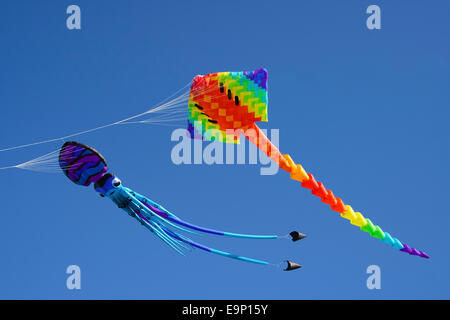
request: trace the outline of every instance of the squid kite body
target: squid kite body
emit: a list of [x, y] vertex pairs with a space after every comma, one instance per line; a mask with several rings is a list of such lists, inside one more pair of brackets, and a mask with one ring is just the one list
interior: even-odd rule
[[[306, 238], [305, 234], [295, 231], [286, 236], [268, 235], [253, 235], [227, 232], [201, 227], [182, 220], [155, 202], [123, 185], [120, 179], [108, 171], [107, 163], [101, 154], [93, 148], [74, 141], [64, 143], [60, 151], [59, 158], [59, 165], [67, 177], [77, 185], [88, 186], [93, 183], [96, 191], [102, 196], [110, 199], [130, 216], [134, 218], [169, 246], [182, 255], [193, 248], [197, 248], [207, 252], [230, 258], [262, 265], [282, 265], [280, 264], [272, 264], [268, 262], [237, 255], [205, 246], [192, 240], [182, 233], [196, 234], [198, 232], [235, 238], [258, 239], [262, 240], [266, 239], [289, 238], [294, 241]], [[283, 270], [288, 271], [298, 269], [300, 265], [289, 260], [285, 260], [286, 266]]]

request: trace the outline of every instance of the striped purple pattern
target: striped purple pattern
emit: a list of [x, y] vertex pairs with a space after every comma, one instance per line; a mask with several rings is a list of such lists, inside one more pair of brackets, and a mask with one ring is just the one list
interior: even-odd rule
[[67, 142], [61, 147], [59, 158], [59, 164], [64, 173], [70, 180], [79, 185], [87, 186], [98, 181], [108, 170], [106, 162], [102, 155], [94, 149], [90, 147], [77, 142], [71, 141], [72, 142]]

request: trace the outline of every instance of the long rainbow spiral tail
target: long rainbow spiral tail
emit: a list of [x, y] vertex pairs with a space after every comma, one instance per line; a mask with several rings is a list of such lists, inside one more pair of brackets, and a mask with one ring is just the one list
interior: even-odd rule
[[359, 227], [362, 231], [367, 232], [373, 237], [378, 239], [396, 249], [409, 254], [429, 259], [431, 257], [424, 252], [411, 247], [392, 236], [388, 232], [384, 232], [379, 226], [374, 224], [370, 219], [366, 218], [359, 212], [355, 212], [351, 206], [345, 204], [341, 198], [335, 197], [332, 191], [326, 188], [322, 182], [317, 182], [311, 173], [307, 173], [301, 165], [294, 162], [288, 154], [282, 155], [276, 146], [274, 146], [271, 142], [255, 123], [252, 127], [257, 134], [245, 134], [246, 137], [269, 157], [273, 160], [284, 170], [290, 173], [290, 178], [297, 181], [301, 182], [301, 186], [310, 190], [312, 194], [320, 198], [322, 202], [330, 206], [332, 210], [340, 213], [341, 217], [349, 220], [351, 224]]

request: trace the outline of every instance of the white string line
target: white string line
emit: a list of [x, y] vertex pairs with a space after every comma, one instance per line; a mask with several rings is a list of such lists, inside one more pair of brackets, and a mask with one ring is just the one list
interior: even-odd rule
[[[190, 82], [170, 96], [161, 101], [159, 106], [136, 115], [105, 125], [87, 130], [81, 131], [73, 134], [58, 138], [50, 139], [34, 143], [3, 149], [0, 150], [0, 152], [22, 148], [35, 145], [48, 143], [66, 139], [116, 125], [123, 124], [144, 123], [148, 123], [156, 125], [169, 126], [177, 125], [169, 122], [181, 121], [186, 119], [186, 117], [179, 117], [179, 114], [186, 112], [184, 108], [182, 110], [176, 109], [181, 106], [185, 107], [185, 102], [199, 95], [203, 95], [215, 90], [215, 88], [209, 89], [203, 89], [191, 94], [188, 90], [179, 96], [165, 103], [162, 103], [177, 94], [191, 84]], [[58, 153], [59, 149], [39, 157], [14, 166], [1, 167], [0, 170], [15, 168], [40, 171], [50, 171], [50, 169], [59, 170], [59, 164], [54, 160], [58, 157], [54, 156]], [[159, 116], [141, 121], [129, 121], [147, 114], [151, 114], [159, 112]], [[210, 97], [214, 99], [220, 95], [214, 95]]]
[[[151, 123], [151, 125], [159, 126], [174, 127], [179, 127], [180, 125], [180, 123]], [[139, 123], [136, 123], [136, 124], [140, 124]], [[142, 124], [144, 123], [140, 123], [141, 124]], [[131, 124], [133, 124], [132, 122]]]
[[50, 169], [54, 167], [54, 168], [58, 168], [59, 166], [56, 161], [57, 157], [58, 157], [59, 149], [49, 153], [31, 160], [18, 164], [19, 165], [4, 167], [0, 168], [0, 170], [6, 169], [17, 168], [27, 170], [31, 170], [40, 171], [36, 169], [39, 169], [42, 171], [46, 168]]
[[174, 125], [177, 121], [181, 122], [182, 121], [186, 121], [186, 118], [184, 117], [182, 118], [174, 118], [161, 120], [155, 121], [149, 120], [135, 121], [124, 123], [120, 124], [122, 125], [135, 124], [163, 124], [169, 122], [174, 122]]
[[[176, 112], [164, 114], [160, 115], [156, 117], [146, 118], [147, 119], [142, 119], [143, 121], [148, 120], [157, 120], [161, 119], [163, 120], [172, 117], [178, 117], [182, 116], [186, 118], [186, 111], [184, 110], [181, 112]], [[126, 121], [128, 122], [124, 122], [124, 123], [128, 123], [132, 121]]]
[[[34, 159], [12, 166], [0, 167], [0, 170], [4, 170], [8, 169], [17, 168], [26, 170], [43, 171], [59, 171], [59, 163], [56, 161], [58, 157], [57, 154], [59, 150], [56, 150], [44, 155]], [[86, 132], [90, 132], [96, 129], [98, 130], [105, 127], [120, 124], [126, 124], [126, 120], [127, 121], [137, 118], [137, 117], [147, 113], [152, 113], [161, 110], [169, 109], [164, 116], [167, 117], [175, 113], [181, 112], [181, 110], [169, 110], [177, 105], [178, 97], [172, 101], [170, 101], [165, 104], [161, 105], [156, 108], [148, 110], [144, 113], [124, 119], [108, 125], [106, 125], [63, 137], [54, 139], [50, 139], [47, 141], [54, 141], [63, 140], [72, 136], [78, 135]], [[167, 121], [173, 121], [172, 117], [167, 119]], [[40, 144], [44, 143], [48, 140], [44, 141], [41, 141]], [[187, 94], [186, 92], [180, 99]], [[157, 120], [154, 119], [155, 125]], [[182, 106], [179, 103], [178, 106]]]
[[[177, 110], [178, 111], [174, 111], [160, 114], [157, 116], [146, 119], [143, 119], [143, 121], [149, 120], [153, 120], [157, 121], [161, 119], [161, 120], [168, 119], [173, 117], [177, 117], [184, 116], [182, 117], [186, 118], [186, 110]], [[127, 122], [122, 122], [122, 124], [126, 123], [130, 123], [132, 121], [125, 121]], [[183, 109], [184, 109], [184, 105], [183, 104]]]
[[[0, 152], [4, 151], [17, 149], [35, 145], [47, 143], [61, 140], [64, 141], [65, 139], [95, 131], [112, 126], [122, 124], [144, 123], [148, 123], [156, 125], [169, 126], [176, 126], [173, 122], [185, 120], [186, 116], [180, 117], [180, 113], [185, 113], [185, 102], [199, 95], [203, 95], [215, 90], [215, 88], [209, 89], [203, 89], [191, 94], [189, 90], [181, 94], [177, 97], [163, 104], [163, 102], [174, 96], [192, 83], [190, 82], [170, 96], [161, 101], [157, 107], [148, 110], [142, 113], [102, 126], [78, 132], [73, 134], [58, 138], [45, 140], [38, 142], [0, 150]], [[50, 172], [55, 171], [59, 171], [59, 163], [56, 162], [59, 149], [42, 156], [22, 163], [14, 166], [1, 167], [0, 170], [16, 168], [27, 170], [42, 171], [46, 171]], [[151, 114], [159, 112], [158, 116], [152, 118], [139, 121], [129, 121], [138, 118], [147, 114]], [[214, 99], [219, 95], [214, 95], [210, 97]], [[183, 109], [177, 109], [183, 105]]]
[[[173, 105], [172, 108], [178, 108], [180, 101], [184, 107], [184, 102], [188, 101], [192, 97], [198, 96], [199, 95], [203, 95], [216, 90], [216, 88], [209, 88], [211, 89], [197, 91], [195, 94], [191, 94], [188, 92], [170, 101]], [[159, 122], [165, 121], [165, 119], [177, 120], [185, 120], [185, 117], [181, 118], [171, 118], [164, 114], [160, 114], [162, 115], [150, 119], [139, 121], [125, 121], [119, 124], [132, 124], [149, 123], [156, 124]], [[161, 111], [161, 113], [166, 113], [170, 115], [176, 114], [185, 112], [185, 110], [172, 110], [172, 111], [167, 108], [167, 112]], [[220, 95], [219, 94], [211, 96], [212, 99], [216, 99]]]
[[165, 104], [161, 104], [169, 98], [172, 97], [182, 90], [186, 89], [191, 83], [191, 81], [182, 88], [178, 90], [173, 94], [167, 98], [166, 98], [159, 103], [160, 105], [154, 108], [133, 116], [111, 123], [94, 128], [78, 132], [65, 136], [57, 138], [49, 139], [33, 143], [26, 144], [8, 148], [0, 149], [0, 152], [3, 152], [13, 150], [20, 149], [37, 145], [44, 144], [57, 141], [62, 141], [69, 138], [85, 134], [103, 129], [109, 127], [117, 125], [122, 123], [142, 116], [148, 114], [157, 112], [172, 105], [174, 101], [178, 101], [176, 97], [173, 101], [169, 101]]
[[8, 166], [6, 167], [1, 167], [0, 170], [4, 170], [9, 169], [16, 168], [16, 166]]
[[152, 122], [156, 122], [169, 120], [174, 119], [182, 119], [186, 120], [187, 117], [184, 115], [176, 114], [172, 114], [174, 115], [167, 115], [163, 117], [159, 117], [155, 119], [152, 118], [140, 120], [130, 121], [128, 121], [120, 124], [138, 123], [143, 122], [141, 123]]
[[[59, 151], [57, 150], [39, 157], [14, 166], [1, 167], [0, 170], [4, 170], [9, 169], [16, 168], [28, 170], [43, 171], [46, 169], [48, 169], [44, 171], [49, 171], [52, 167], [56, 170], [59, 170], [59, 164], [57, 163], [55, 154]], [[113, 125], [124, 124], [128, 121], [137, 118], [137, 117], [147, 113], [152, 113], [156, 111], [154, 110], [158, 108], [161, 110], [165, 110], [161, 108], [171, 108], [175, 103], [171, 101], [165, 104], [153, 109], [148, 110], [144, 113], [121, 120], [111, 124], [76, 133], [71, 135], [59, 138], [46, 140], [39, 143], [29, 144], [31, 145], [42, 144], [48, 141], [55, 141], [64, 140], [70, 137], [97, 130]], [[177, 110], [169, 110], [165, 116], [166, 117], [172, 113]], [[22, 146], [16, 147], [18, 148]]]

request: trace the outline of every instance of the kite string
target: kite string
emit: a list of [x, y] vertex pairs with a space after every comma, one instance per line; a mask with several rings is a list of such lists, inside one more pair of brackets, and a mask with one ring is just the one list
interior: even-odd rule
[[[103, 129], [124, 123], [130, 120], [132, 120], [145, 115], [172, 108], [182, 101], [189, 97], [189, 92], [185, 92], [179, 96], [165, 103], [164, 102], [187, 88], [192, 82], [188, 82], [185, 86], [178, 90], [174, 93], [157, 104], [157, 106], [144, 112], [121, 120], [111, 123], [90, 129], [81, 131], [68, 135], [61, 137], [49, 139], [27, 144], [6, 148], [0, 149], [0, 153], [1, 152], [25, 148], [38, 145], [45, 144], [58, 141], [63, 141], [69, 138], [85, 134]], [[16, 166], [11, 166], [9, 167], [4, 167], [0, 168], [1, 169], [6, 169], [13, 168]]]
[[[178, 90], [170, 96], [164, 99], [153, 108], [141, 113], [115, 122], [90, 129], [77, 132], [72, 134], [57, 138], [49, 139], [37, 142], [4, 149], [0, 149], [0, 152], [24, 148], [37, 145], [58, 141], [64, 142], [69, 138], [89, 133], [117, 125], [130, 124], [141, 124], [145, 123], [164, 126], [175, 126], [176, 121], [186, 120], [185, 116], [180, 115], [186, 111], [179, 109], [180, 105], [184, 107], [186, 102], [193, 96], [204, 95], [210, 93], [213, 89], [199, 90], [193, 93], [186, 89], [192, 82], [188, 82], [185, 86]], [[0, 170], [17, 168], [27, 170], [52, 172], [59, 169], [59, 165], [57, 161], [57, 154], [59, 150], [57, 150], [25, 162], [12, 166], [0, 167]], [[153, 114], [158, 112], [158, 116], [138, 121], [130, 121], [148, 114]], [[211, 98], [215, 99], [215, 94]], [[175, 96], [172, 100], [167, 100]]]
[[[156, 108], [148, 111], [140, 115], [126, 119], [116, 124], [141, 124], [146, 123], [163, 125], [162, 122], [174, 122], [184, 120], [187, 118], [178, 114], [186, 112], [184, 110], [180, 110], [176, 109], [178, 106], [183, 105], [193, 96], [204, 95], [210, 92], [215, 91], [215, 89], [208, 89], [206, 90], [200, 90], [194, 93], [188, 91], [167, 103], [167, 105], [163, 105], [159, 107], [160, 109]], [[130, 121], [140, 116], [154, 112], [160, 112], [159, 116], [148, 119], [141, 120], [135, 121]], [[214, 99], [217, 97], [213, 95], [210, 99]], [[181, 88], [178, 92], [182, 90]]]
[[16, 166], [9, 166], [5, 167], [0, 167], [0, 170], [3, 170], [16, 168]]

